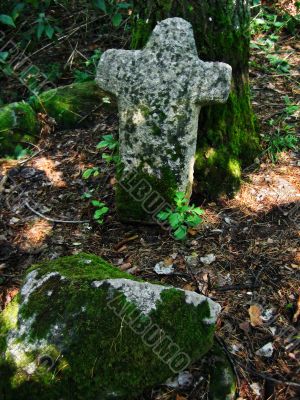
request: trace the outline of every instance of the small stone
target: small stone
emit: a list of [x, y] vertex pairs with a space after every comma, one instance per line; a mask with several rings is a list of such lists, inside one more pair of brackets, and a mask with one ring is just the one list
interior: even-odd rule
[[170, 379], [164, 384], [167, 386], [171, 388], [177, 389], [177, 388], [181, 389], [185, 389], [190, 387], [192, 385], [193, 381], [193, 375], [188, 371], [183, 371], [179, 373], [179, 374], [176, 378], [172, 379]]
[[18, 223], [20, 220], [19, 218], [13, 217], [12, 217], [9, 222], [11, 225]]
[[157, 274], [162, 275], [170, 275], [174, 273], [174, 269], [173, 264], [171, 265], [166, 266], [164, 262], [162, 261], [155, 265], [154, 270]]
[[274, 347], [273, 349], [273, 344], [270, 342], [268, 343], [255, 352], [255, 354], [264, 357], [269, 358], [273, 355]]
[[199, 263], [198, 259], [198, 255], [192, 255], [188, 256], [185, 256], [185, 260], [188, 266], [192, 267], [196, 267], [198, 264]]
[[209, 265], [216, 260], [216, 256], [213, 254], [207, 254], [206, 256], [202, 257], [200, 257], [200, 261], [206, 265]]
[[252, 390], [255, 395], [260, 397], [261, 399], [261, 388], [259, 384], [254, 382], [255, 383], [250, 384], [250, 386]]

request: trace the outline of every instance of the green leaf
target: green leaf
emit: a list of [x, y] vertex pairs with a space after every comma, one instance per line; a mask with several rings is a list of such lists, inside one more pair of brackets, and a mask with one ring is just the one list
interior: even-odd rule
[[122, 15], [119, 13], [115, 14], [112, 18], [112, 23], [114, 27], [119, 27], [122, 21]]
[[105, 205], [106, 204], [97, 200], [92, 200], [91, 202], [93, 206], [97, 207], [101, 207]]
[[105, 13], [107, 13], [106, 4], [105, 5], [105, 0], [95, 0], [94, 3], [95, 1], [95, 6], [99, 9]]
[[190, 227], [194, 227], [198, 225], [202, 222], [202, 219], [197, 215], [191, 215], [186, 218], [186, 221]]
[[5, 62], [5, 59], [6, 61], [9, 55], [9, 52], [0, 52], [0, 62]]
[[183, 225], [182, 225], [175, 230], [174, 235], [177, 240], [182, 240], [186, 238], [187, 234], [187, 228]]
[[183, 221], [183, 217], [178, 213], [172, 213], [169, 218], [170, 226], [171, 224], [172, 228], [177, 228], [182, 221]]
[[88, 179], [92, 174], [94, 170], [95, 169], [92, 168], [88, 169], [84, 172], [82, 176], [83, 176], [83, 179]]
[[175, 199], [180, 200], [186, 199], [185, 198], [185, 193], [183, 192], [177, 192], [175, 195]]
[[204, 210], [203, 210], [198, 207], [197, 206], [194, 210], [193, 208], [193, 212], [197, 214], [198, 215], [203, 215], [204, 214]]
[[157, 218], [163, 221], [164, 221], [169, 217], [170, 213], [170, 210], [169, 212], [167, 211], [162, 211], [157, 214]]
[[20, 14], [23, 10], [25, 6], [25, 4], [23, 3], [18, 3], [14, 8], [12, 12], [12, 17], [14, 21], [18, 18]]
[[107, 147], [108, 145], [106, 141], [102, 141], [98, 143], [96, 147], [98, 149]]
[[128, 9], [133, 6], [131, 5], [133, 4], [127, 3], [118, 3], [117, 6], [118, 9]]
[[16, 25], [15, 25], [14, 21], [11, 16], [3, 14], [1, 14], [0, 17], [0, 22], [6, 25], [16, 28]]
[[53, 27], [52, 26], [48, 24], [47, 26], [46, 24], [45, 31], [45, 32], [48, 38], [51, 39], [52, 39], [54, 32], [55, 32]]
[[95, 219], [99, 219], [110, 210], [109, 209], [108, 207], [103, 207], [103, 208], [96, 210], [93, 217]]
[[40, 39], [44, 31], [45, 27], [45, 25], [44, 24], [40, 22], [41, 23], [38, 23], [36, 34], [37, 34], [37, 38]]
[[81, 197], [81, 198], [86, 199], [88, 199], [92, 197], [92, 194], [88, 192], [87, 192], [83, 193], [83, 195]]

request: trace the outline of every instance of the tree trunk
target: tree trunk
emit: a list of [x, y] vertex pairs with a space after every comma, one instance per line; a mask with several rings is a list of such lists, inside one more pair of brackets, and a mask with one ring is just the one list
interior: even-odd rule
[[143, 47], [157, 22], [169, 17], [181, 17], [189, 21], [193, 26], [196, 43], [200, 59], [207, 61], [222, 61], [231, 65], [233, 70], [232, 90], [228, 102], [224, 105], [217, 105], [205, 107], [201, 110], [199, 122], [198, 142], [194, 175], [196, 183], [195, 192], [204, 195], [208, 198], [215, 198], [225, 193], [232, 194], [239, 186], [241, 178], [241, 169], [252, 163], [259, 150], [259, 141], [255, 126], [255, 120], [250, 101], [248, 74], [249, 44], [250, 40], [249, 31], [249, 2], [244, 0], [153, 0], [133, 0], [133, 26], [131, 48], [136, 49]]

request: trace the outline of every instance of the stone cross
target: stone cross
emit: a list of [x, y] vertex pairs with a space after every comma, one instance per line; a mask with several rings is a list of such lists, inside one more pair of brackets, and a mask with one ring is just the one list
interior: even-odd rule
[[151, 191], [156, 193], [167, 202], [172, 203], [176, 191], [186, 192], [187, 196], [191, 194], [196, 146], [199, 113], [202, 105], [226, 102], [230, 91], [231, 69], [229, 65], [218, 62], [203, 62], [198, 57], [191, 24], [180, 18], [169, 18], [157, 24], [144, 50], [133, 51], [112, 49], [105, 52], [99, 63], [96, 80], [101, 88], [117, 96], [119, 111], [119, 135], [122, 170], [117, 191], [117, 206], [120, 216], [126, 220], [149, 220], [148, 210], [145, 210], [145, 196], [151, 196]]

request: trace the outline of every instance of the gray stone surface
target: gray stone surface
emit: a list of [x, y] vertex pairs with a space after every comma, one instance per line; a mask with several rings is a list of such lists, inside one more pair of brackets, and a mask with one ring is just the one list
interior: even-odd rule
[[[113, 49], [105, 52], [99, 63], [96, 80], [100, 87], [116, 95], [118, 100], [120, 124], [120, 154], [124, 169], [123, 177], [138, 171], [161, 181], [168, 172], [174, 177], [177, 190], [190, 194], [193, 177], [194, 158], [196, 148], [198, 117], [202, 105], [226, 102], [230, 91], [231, 67], [227, 64], [216, 62], [203, 62], [198, 57], [191, 24], [180, 18], [170, 18], [159, 23], [155, 28], [145, 48], [137, 51], [117, 50]], [[165, 184], [161, 196], [167, 196]]]

